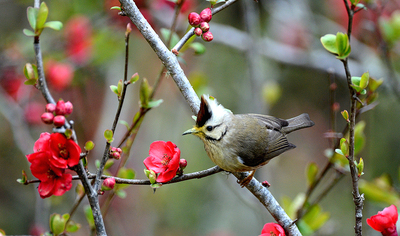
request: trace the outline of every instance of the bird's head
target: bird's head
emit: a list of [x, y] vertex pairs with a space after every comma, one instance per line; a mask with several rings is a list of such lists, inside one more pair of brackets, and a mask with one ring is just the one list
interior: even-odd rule
[[216, 101], [216, 99], [208, 95], [203, 95], [201, 98], [200, 110], [199, 110], [196, 121], [196, 125], [191, 129], [184, 132], [183, 135], [189, 134], [193, 134], [199, 137], [203, 140], [220, 140], [225, 134], [227, 130], [227, 123], [232, 114], [229, 110], [226, 109]]

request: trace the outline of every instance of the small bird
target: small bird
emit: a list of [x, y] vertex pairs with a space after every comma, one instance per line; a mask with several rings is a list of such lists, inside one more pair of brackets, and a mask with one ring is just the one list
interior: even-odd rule
[[184, 132], [183, 135], [190, 134], [197, 136], [203, 141], [206, 152], [212, 161], [222, 169], [229, 172], [242, 172], [251, 171], [250, 175], [238, 183], [243, 187], [247, 185], [253, 177], [256, 170], [267, 163], [273, 158], [288, 150], [295, 148], [295, 145], [288, 142], [286, 135], [287, 134], [296, 130], [313, 126], [314, 122], [310, 119], [308, 114], [305, 113], [290, 119], [285, 120], [271, 116], [258, 114], [233, 114], [230, 110], [226, 109], [216, 101], [216, 99], [208, 95], [202, 95], [201, 100], [200, 109], [198, 113], [195, 126], [191, 129]]

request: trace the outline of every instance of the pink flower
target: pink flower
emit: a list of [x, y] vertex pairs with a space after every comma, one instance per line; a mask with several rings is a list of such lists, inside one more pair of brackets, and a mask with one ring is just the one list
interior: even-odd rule
[[387, 236], [396, 236], [398, 235], [396, 227], [396, 223], [398, 219], [398, 215], [397, 208], [395, 205], [391, 205], [391, 206], [384, 208], [383, 211], [379, 211], [376, 215], [372, 216], [366, 220], [368, 225], [373, 228], [373, 229], [382, 233], [382, 235]]
[[285, 236], [285, 232], [283, 228], [278, 224], [274, 223], [269, 223], [265, 224], [261, 232], [261, 235], [259, 236]]
[[155, 141], [150, 145], [149, 156], [144, 160], [144, 164], [148, 170], [151, 170], [158, 174], [156, 181], [160, 183], [165, 183], [169, 181], [174, 178], [178, 170], [180, 161], [180, 151], [178, 147], [173, 143], [169, 141], [168, 142], [160, 141]]

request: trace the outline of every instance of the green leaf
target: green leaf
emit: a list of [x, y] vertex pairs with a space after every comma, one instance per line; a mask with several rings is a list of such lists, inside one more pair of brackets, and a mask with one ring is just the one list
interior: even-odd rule
[[[117, 177], [125, 179], [134, 179], [135, 177], [135, 171], [133, 169], [122, 167], [118, 172]], [[116, 190], [124, 189], [125, 188], [131, 186], [128, 184], [118, 184]]]
[[86, 219], [88, 223], [91, 228], [94, 228], [94, 220], [91, 207], [88, 205], [87, 204], [84, 208], [84, 211]]
[[23, 169], [22, 172], [22, 178], [21, 179], [17, 179], [17, 182], [23, 184], [25, 184], [27, 181], [27, 176], [25, 171]]
[[306, 215], [304, 215], [303, 219], [311, 229], [314, 232], [324, 225], [329, 218], [330, 217], [329, 213], [325, 212], [322, 212], [322, 210], [320, 206], [319, 205], [316, 205], [312, 206]]
[[113, 92], [118, 96], [119, 96], [118, 89], [118, 87], [114, 85], [110, 85], [110, 88], [112, 92]]
[[347, 110], [345, 110], [341, 112], [342, 115], [344, 119], [348, 122], [350, 122], [349, 119], [349, 114]]
[[127, 194], [124, 190], [120, 189], [119, 189], [115, 191], [115, 194], [122, 199], [126, 198]]
[[95, 165], [98, 170], [100, 168], [100, 164], [101, 164], [100, 160], [96, 159], [95, 161]]
[[378, 202], [390, 205], [393, 204], [397, 204], [400, 199], [400, 197], [396, 190], [392, 187], [390, 183], [387, 183], [387, 179], [386, 181], [385, 178], [389, 177], [385, 174], [371, 182], [365, 181], [364, 179], [360, 179], [359, 182], [359, 186], [360, 190], [365, 196], [370, 201]]
[[338, 53], [338, 56], [343, 56], [347, 49], [348, 45], [348, 39], [347, 35], [340, 32], [339, 31], [336, 35], [336, 45]]
[[334, 54], [338, 54], [338, 51], [336, 43], [336, 35], [330, 34], [328, 34], [320, 38], [320, 40], [324, 48], [329, 52]]
[[149, 84], [146, 78], [144, 78], [141, 84], [140, 89], [140, 103], [142, 107], [147, 108], [148, 106], [149, 101], [149, 97], [152, 92], [152, 89]]
[[195, 54], [198, 55], [204, 54], [206, 50], [205, 46], [201, 43], [197, 42], [194, 42], [190, 44], [190, 48], [194, 49]]
[[109, 9], [111, 10], [117, 10], [122, 11], [121, 7], [117, 6], [114, 6]]
[[130, 128], [130, 127], [129, 123], [123, 120], [120, 120], [119, 123], [125, 126], [127, 129], [128, 131]]
[[318, 167], [316, 163], [312, 162], [308, 165], [306, 172], [307, 180], [309, 186], [313, 184], [316, 178], [318, 171]]
[[24, 81], [24, 84], [27, 85], [34, 85], [38, 82], [37, 81], [36, 79], [31, 79]]
[[[169, 38], [171, 33], [170, 34], [170, 30], [165, 28], [161, 28], [160, 33], [161, 31], [162, 38], [163, 38], [165, 42], [167, 42]], [[172, 46], [177, 44], [178, 43], [180, 39], [178, 35], [174, 32], [172, 35], [171, 42], [170, 40], [170, 45], [168, 45], [168, 48], [172, 48]]]
[[150, 185], [151, 188], [156, 189], [160, 188], [162, 185], [161, 183], [154, 183]]
[[108, 161], [107, 159], [106, 165], [105, 163], [104, 170], [110, 169], [109, 168], [115, 163], [114, 159], [109, 159]]
[[119, 80], [117, 86], [117, 92], [119, 93], [117, 93], [119, 97], [123, 94], [122, 93], [123, 84], [122, 80]]
[[[367, 10], [367, 8], [364, 4], [360, 3], [354, 4], [357, 6], [355, 7], [362, 8], [363, 10]], [[358, 2], [358, 1], [357, 0], [357, 2]]]
[[345, 156], [343, 152], [342, 153], [341, 149], [335, 149], [335, 152], [340, 155]]
[[369, 79], [369, 83], [368, 85], [369, 89], [371, 92], [375, 92], [381, 85], [383, 83], [383, 79], [382, 78], [378, 80], [371, 78]]
[[104, 136], [108, 143], [111, 143], [113, 140], [113, 131], [108, 129], [106, 131], [105, 129]]
[[361, 157], [358, 164], [356, 163], [357, 168], [358, 172], [358, 177], [359, 177], [364, 174], [363, 169], [364, 171], [364, 162], [362, 158]]
[[77, 232], [81, 227], [82, 226], [78, 223], [72, 222], [74, 221], [70, 221], [67, 223], [66, 230], [67, 232], [72, 233]]
[[23, 29], [23, 33], [27, 36], [30, 37], [32, 37], [37, 36], [35, 35], [37, 34], [32, 31], [27, 29]]
[[48, 8], [45, 2], [42, 2], [39, 9], [36, 22], [36, 26], [35, 31], [39, 29], [43, 29], [43, 28], [48, 16]]
[[351, 78], [352, 84], [359, 87], [360, 85], [361, 77], [358, 77], [354, 76], [352, 77]]
[[148, 104], [146, 108], [154, 108], [159, 106], [163, 101], [163, 99], [161, 99], [157, 100], [148, 102]]
[[66, 129], [64, 133], [64, 134], [68, 140], [69, 139], [72, 137], [73, 133], [72, 129]]
[[368, 86], [370, 75], [369, 77], [369, 72], [365, 72], [361, 77], [360, 81], [359, 86], [364, 89]]
[[37, 18], [39, 11], [39, 9], [38, 8], [28, 7], [27, 10], [27, 15], [28, 21], [31, 27], [34, 31], [36, 30]]
[[86, 151], [91, 151], [94, 147], [95, 145], [93, 141], [90, 140], [86, 142], [84, 148]]
[[363, 149], [365, 145], [365, 141], [366, 137], [365, 136], [364, 131], [366, 124], [366, 122], [364, 121], [360, 121], [355, 125], [354, 136], [355, 134], [354, 145], [355, 151], [354, 155], [356, 155], [360, 153]]
[[349, 146], [348, 142], [345, 138], [341, 138], [340, 143], [340, 149], [344, 155], [345, 156], [347, 157], [349, 154]]
[[43, 27], [46, 28], [51, 28], [51, 29], [59, 31], [60, 30], [64, 27], [63, 26], [62, 22], [58, 21], [48, 21], [50, 22], [46, 22]]
[[66, 221], [62, 218], [60, 214], [57, 214], [55, 213], [50, 216], [50, 224], [49, 222], [51, 232], [56, 236], [59, 235], [64, 232]]
[[136, 82], [139, 78], [139, 77], [138, 73], [135, 73], [135, 75], [134, 73], [129, 81], [130, 84], [132, 84]]

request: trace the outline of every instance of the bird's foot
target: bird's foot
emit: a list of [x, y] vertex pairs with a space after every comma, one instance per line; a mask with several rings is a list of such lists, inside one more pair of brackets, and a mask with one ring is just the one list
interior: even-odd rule
[[254, 169], [247, 177], [239, 181], [238, 179], [238, 182], [242, 188], [248, 185], [252, 179], [254, 175], [255, 171]]

